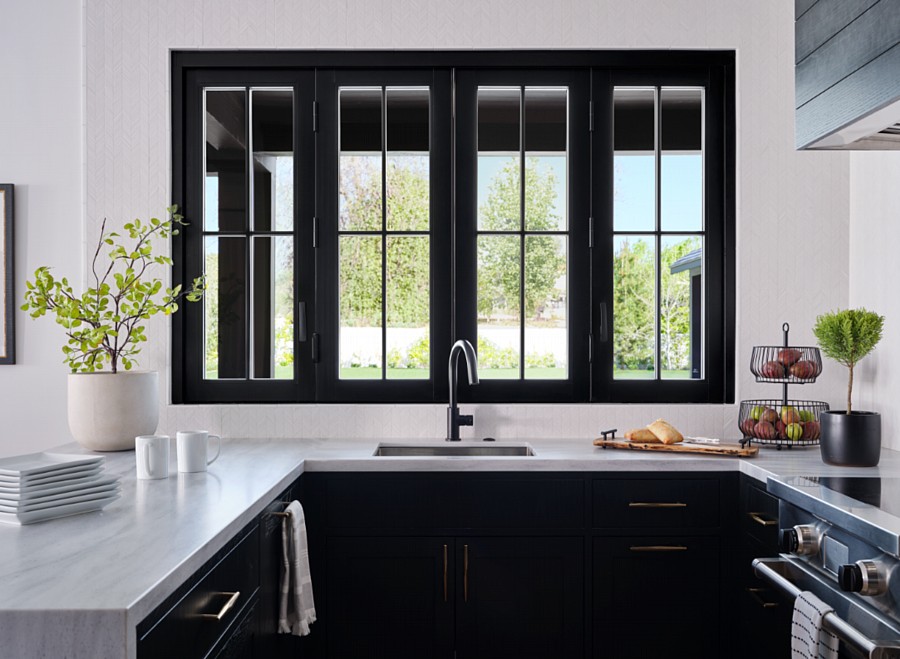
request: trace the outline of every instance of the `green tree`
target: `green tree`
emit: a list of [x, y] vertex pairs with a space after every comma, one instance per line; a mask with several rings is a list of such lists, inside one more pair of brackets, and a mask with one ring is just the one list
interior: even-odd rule
[[643, 370], [652, 369], [654, 361], [654, 253], [647, 239], [632, 241], [626, 238], [619, 246], [614, 258], [613, 270], [614, 276], [614, 357], [616, 370]]
[[671, 273], [672, 264], [700, 246], [700, 239], [690, 238], [664, 247], [661, 256], [661, 269], [660, 331], [662, 368], [668, 370], [690, 370], [691, 297], [691, 275], [687, 272]]
[[[520, 240], [514, 236], [481, 236], [478, 245], [478, 314], [484, 318], [518, 315], [520, 290]], [[566, 259], [555, 236], [530, 235], [525, 238], [524, 309], [525, 317], [532, 318], [558, 293], [556, 282], [565, 272]], [[481, 229], [487, 231], [518, 229], [521, 204], [519, 182], [519, 161], [511, 158], [490, 183], [488, 195], [479, 208]], [[559, 210], [555, 208], [557, 178], [552, 170], [541, 166], [539, 158], [529, 157], [525, 163], [525, 208], [526, 228], [530, 231], [553, 230], [560, 227]]]
[[[386, 241], [387, 297], [387, 315], [390, 326], [427, 326], [429, 319], [429, 241], [427, 236], [389, 236]], [[383, 245], [379, 236], [346, 236], [340, 240], [340, 308], [342, 324], [353, 326], [381, 326], [381, 262]], [[388, 230], [427, 231], [429, 226], [429, 210], [428, 159], [424, 157], [405, 157], [388, 159], [386, 175], [388, 192], [387, 219]], [[341, 163], [340, 227], [347, 229], [381, 230], [381, 177], [373, 169], [372, 159], [359, 157], [344, 157]]]
[[[653, 249], [648, 239], [633, 240], [625, 238], [618, 246], [614, 259], [614, 312], [615, 316], [614, 345], [615, 366], [617, 370], [652, 370], [655, 358], [655, 266]], [[699, 239], [693, 237], [663, 246], [660, 258], [660, 336], [661, 368], [667, 370], [685, 370], [690, 368], [690, 276], [685, 272], [671, 274], [672, 263], [701, 246]]]

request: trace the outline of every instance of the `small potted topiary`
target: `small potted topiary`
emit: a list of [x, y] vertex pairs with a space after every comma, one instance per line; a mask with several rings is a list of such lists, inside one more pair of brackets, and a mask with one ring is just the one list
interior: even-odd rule
[[846, 410], [832, 410], [821, 413], [821, 433], [820, 448], [823, 461], [830, 465], [867, 467], [876, 466], [880, 460], [881, 442], [881, 415], [875, 412], [852, 410], [852, 394], [854, 379], [854, 369], [859, 362], [874, 349], [882, 337], [884, 317], [862, 308], [843, 310], [827, 313], [818, 317], [813, 331], [824, 354], [849, 369]]
[[[135, 436], [155, 433], [158, 422], [158, 374], [154, 371], [135, 371], [136, 358], [147, 338], [145, 331], [148, 319], [160, 313], [169, 315], [177, 310], [179, 300], [198, 301], [204, 292], [203, 278], [194, 279], [189, 289], [163, 287], [163, 281], [153, 275], [157, 268], [172, 266], [171, 257], [154, 254], [152, 241], [156, 238], [165, 240], [178, 233], [178, 227], [185, 224], [174, 206], [168, 209], [169, 219], [152, 218], [147, 223], [138, 219], [124, 225], [128, 243], [116, 232], [107, 233], [105, 220], [91, 264], [88, 287], [77, 294], [65, 277], [57, 279], [46, 265], [36, 269], [33, 281], [26, 281], [25, 303], [21, 308], [35, 318], [51, 313], [65, 332], [67, 343], [61, 348], [70, 371], [68, 382], [68, 425], [75, 439], [86, 448], [101, 451], [134, 449]], [[104, 248], [109, 248], [105, 264], [101, 256]]]

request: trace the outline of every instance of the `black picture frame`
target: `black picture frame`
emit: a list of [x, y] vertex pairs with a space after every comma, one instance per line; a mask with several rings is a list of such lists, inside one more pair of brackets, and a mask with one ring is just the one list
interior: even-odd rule
[[14, 184], [0, 184], [0, 260], [2, 260], [2, 269], [0, 273], [0, 294], [2, 298], [0, 305], [0, 360], [0, 365], [15, 364], [15, 306], [14, 255]]

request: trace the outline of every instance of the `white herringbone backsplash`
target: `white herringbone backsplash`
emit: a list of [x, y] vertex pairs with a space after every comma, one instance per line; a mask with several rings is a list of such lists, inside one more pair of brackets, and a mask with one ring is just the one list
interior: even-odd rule
[[[551, 4], [534, 0], [459, 0], [454, 3], [402, 0], [136, 0], [85, 0], [85, 251], [93, 244], [104, 216], [115, 222], [161, 213], [170, 200], [169, 53], [171, 49], [637, 48], [682, 49], [724, 48], [737, 50], [737, 115], [738, 320], [737, 325], [738, 398], [777, 396], [777, 390], [754, 383], [747, 367], [751, 345], [780, 342], [781, 322], [790, 321], [797, 344], [812, 344], [811, 327], [817, 313], [848, 304], [848, 159], [846, 154], [794, 152], [793, 3], [776, 0], [749, 3], [736, 0], [560, 0]], [[416, 406], [176, 406], [162, 405], [160, 432], [201, 425], [229, 436], [442, 436], [445, 416], [440, 405]], [[602, 428], [616, 426], [623, 430], [663, 415], [692, 434], [735, 434], [735, 406], [498, 405], [476, 407], [476, 434], [518, 438], [593, 436]], [[167, 384], [168, 325], [154, 321], [143, 367], [158, 369]], [[804, 397], [839, 402], [843, 375], [830, 363], [819, 383], [802, 392]]]

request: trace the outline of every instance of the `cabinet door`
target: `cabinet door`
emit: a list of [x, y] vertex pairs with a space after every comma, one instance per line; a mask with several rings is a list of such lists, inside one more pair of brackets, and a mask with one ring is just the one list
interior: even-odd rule
[[450, 659], [453, 655], [453, 589], [452, 541], [439, 538], [330, 537], [327, 542], [326, 595], [327, 658], [336, 659], [425, 659], [432, 658]]
[[698, 659], [719, 658], [720, 612], [720, 563], [718, 539], [711, 537], [617, 537], [613, 538], [595, 538], [593, 564], [593, 657], [600, 659], [641, 659], [682, 656]]
[[583, 656], [584, 585], [583, 580], [583, 538], [518, 537], [514, 538], [464, 538], [456, 540], [457, 594], [457, 659], [496, 659], [500, 657], [514, 657], [518, 659], [571, 659]]

